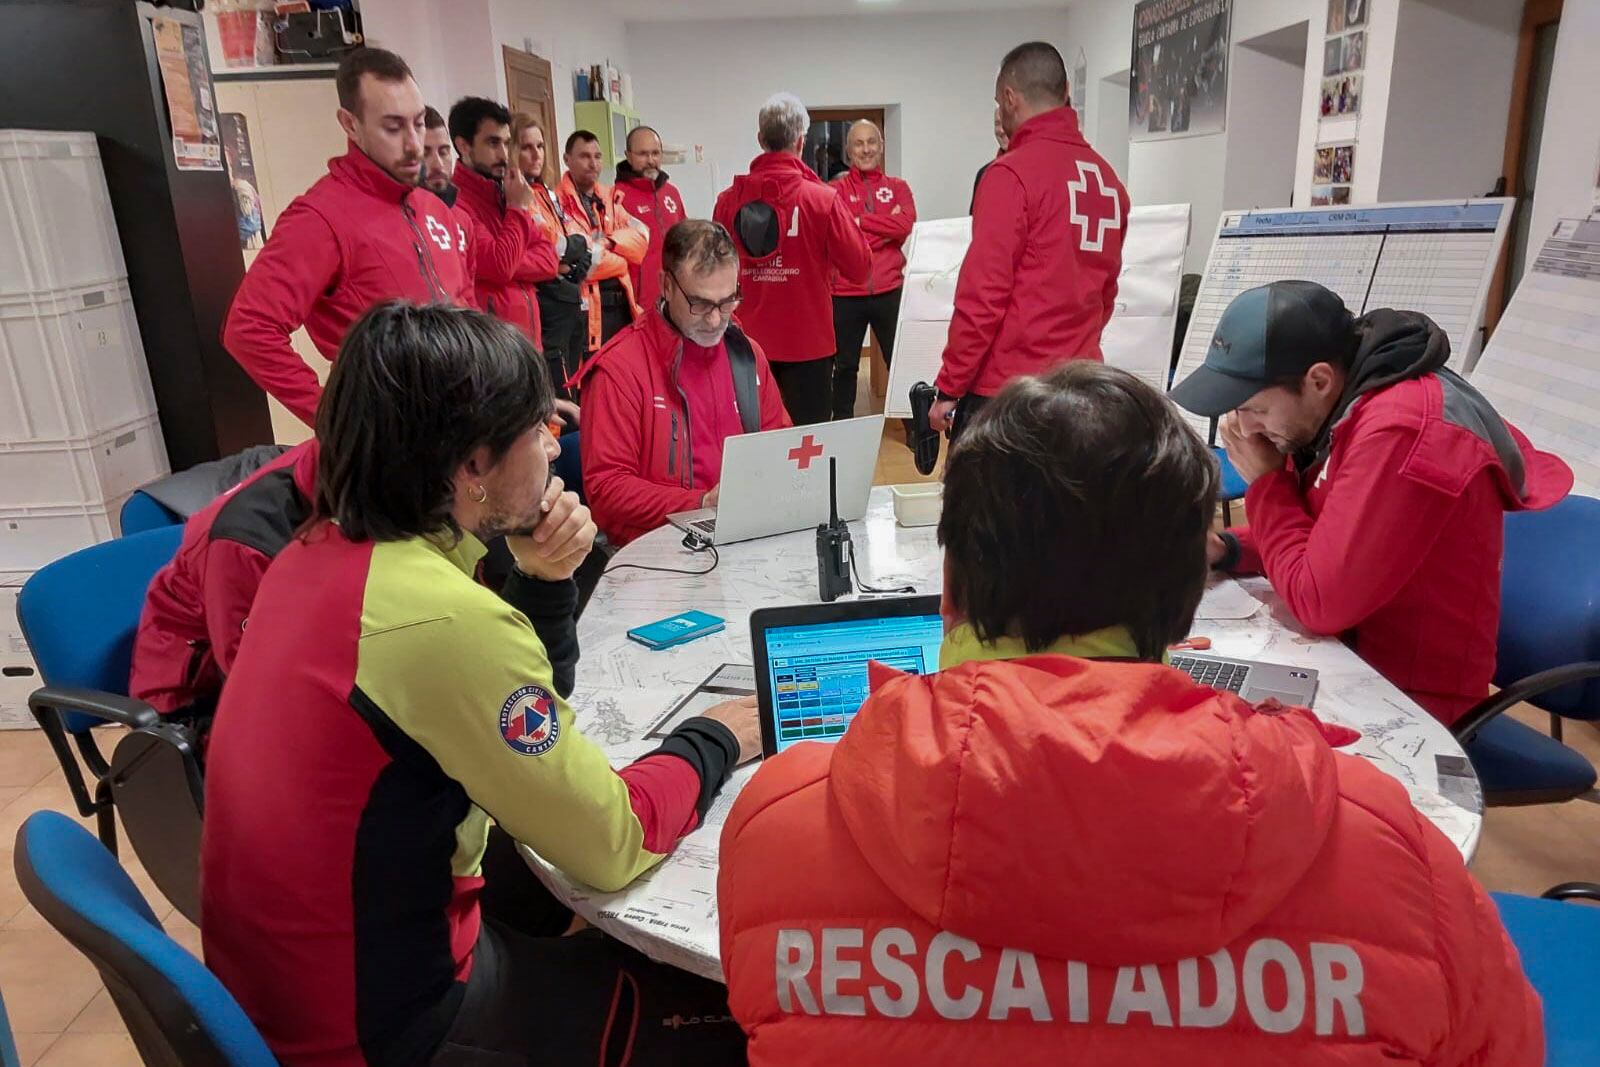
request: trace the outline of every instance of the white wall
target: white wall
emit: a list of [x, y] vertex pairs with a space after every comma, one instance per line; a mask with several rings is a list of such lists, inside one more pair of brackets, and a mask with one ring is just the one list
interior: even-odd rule
[[[1241, 41], [1232, 50], [1231, 76], [1237, 92], [1230, 91], [1223, 188], [1224, 207], [1248, 206], [1264, 208], [1289, 207], [1295, 186], [1305, 79], [1308, 23], [1301, 22], [1266, 37]], [[1293, 45], [1292, 58], [1264, 50], [1269, 47]]]
[[1565, 0], [1559, 29], [1539, 161], [1532, 218], [1528, 236], [1528, 255], [1533, 257], [1560, 217], [1587, 214], [1592, 202], [1600, 161], [1600, 128], [1595, 119], [1595, 103], [1600, 100], [1600, 0]]
[[[1501, 0], [1414, 0], [1401, 5], [1391, 78], [1387, 94], [1387, 116], [1378, 199], [1387, 202], [1487, 194], [1503, 171], [1505, 140], [1522, 5]], [[1358, 147], [1357, 168], [1366, 166]]]
[[743, 171], [758, 152], [755, 130], [758, 108], [774, 91], [793, 90], [811, 107], [899, 106], [898, 132], [892, 111], [887, 131], [889, 168], [910, 182], [922, 218], [966, 214], [976, 169], [992, 157], [993, 79], [1006, 50], [1029, 39], [1046, 39], [1071, 56], [1065, 37], [1066, 16], [1052, 11], [999, 12], [965, 15], [913, 15], [627, 24], [637, 107], [646, 122], [657, 127], [668, 143], [705, 145], [706, 159], [719, 167], [725, 182]]
[[[621, 70], [630, 72], [637, 102], [640, 90], [639, 75], [630, 62], [629, 44], [622, 18], [607, 0], [488, 0], [495, 42], [494, 53], [495, 74], [498, 80], [497, 99], [505, 100], [506, 92], [500, 45], [520, 49], [527, 45], [534, 54], [551, 61], [556, 103], [556, 119], [561, 140], [574, 131], [574, 71], [609, 61]], [[674, 76], [697, 81], [702, 75], [686, 64]]]

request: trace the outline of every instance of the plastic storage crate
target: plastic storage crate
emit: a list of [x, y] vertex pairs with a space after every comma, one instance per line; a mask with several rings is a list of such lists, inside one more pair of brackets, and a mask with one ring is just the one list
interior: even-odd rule
[[58, 441], [89, 438], [156, 413], [156, 403], [127, 283], [119, 281], [108, 284], [34, 295], [0, 297], [0, 444], [28, 441]]
[[[132, 491], [170, 472], [158, 418], [152, 414], [85, 440], [0, 443], [0, 510], [9, 509], [88, 505], [104, 507], [108, 500], [124, 498]], [[0, 569], [17, 567], [0, 559]]]
[[30, 572], [0, 572], [0, 729], [34, 728], [36, 724], [27, 707], [28, 695], [42, 683], [22, 634], [21, 626], [16, 617], [16, 598]]
[[118, 536], [120, 510], [127, 494], [104, 504], [48, 507], [0, 507], [0, 571], [34, 571], [68, 554]]
[[91, 133], [20, 130], [0, 130], [0, 296], [22, 295], [111, 283], [127, 274], [96, 139]]

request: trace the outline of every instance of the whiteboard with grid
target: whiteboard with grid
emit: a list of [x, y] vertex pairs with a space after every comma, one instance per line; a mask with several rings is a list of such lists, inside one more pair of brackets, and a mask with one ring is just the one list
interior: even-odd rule
[[1562, 218], [1521, 281], [1470, 379], [1502, 416], [1526, 433], [1535, 446], [1561, 456], [1575, 472], [1575, 492], [1600, 497], [1600, 216], [1584, 220]]
[[[1242, 291], [1279, 280], [1298, 279], [1318, 282], [1338, 294], [1354, 315], [1385, 307], [1422, 312], [1439, 324], [1451, 341], [1450, 365], [1458, 371], [1471, 366], [1479, 345], [1480, 327], [1489, 284], [1503, 244], [1513, 201], [1506, 197], [1465, 201], [1431, 202], [1308, 210], [1232, 211], [1222, 215], [1190, 320], [1174, 382], [1181, 381], [1203, 361], [1222, 311]], [[1203, 427], [1210, 420], [1192, 419]]]

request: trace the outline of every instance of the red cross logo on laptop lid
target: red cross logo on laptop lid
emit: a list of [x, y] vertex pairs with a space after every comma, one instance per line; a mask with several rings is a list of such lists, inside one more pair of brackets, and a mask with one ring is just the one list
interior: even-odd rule
[[800, 444], [788, 452], [788, 458], [795, 461], [797, 465], [797, 469], [803, 471], [809, 469], [812, 460], [823, 455], [824, 449], [822, 445], [816, 441], [813, 435], [808, 433], [802, 439]]

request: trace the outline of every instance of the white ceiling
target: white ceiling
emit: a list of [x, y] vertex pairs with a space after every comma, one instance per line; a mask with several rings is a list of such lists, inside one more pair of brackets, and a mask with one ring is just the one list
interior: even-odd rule
[[634, 22], [870, 15], [896, 15], [942, 13], [985, 13], [997, 10], [1067, 10], [1067, 0], [1005, 0], [999, 5], [985, 4], [978, 0], [612, 0], [606, 6], [626, 21]]

